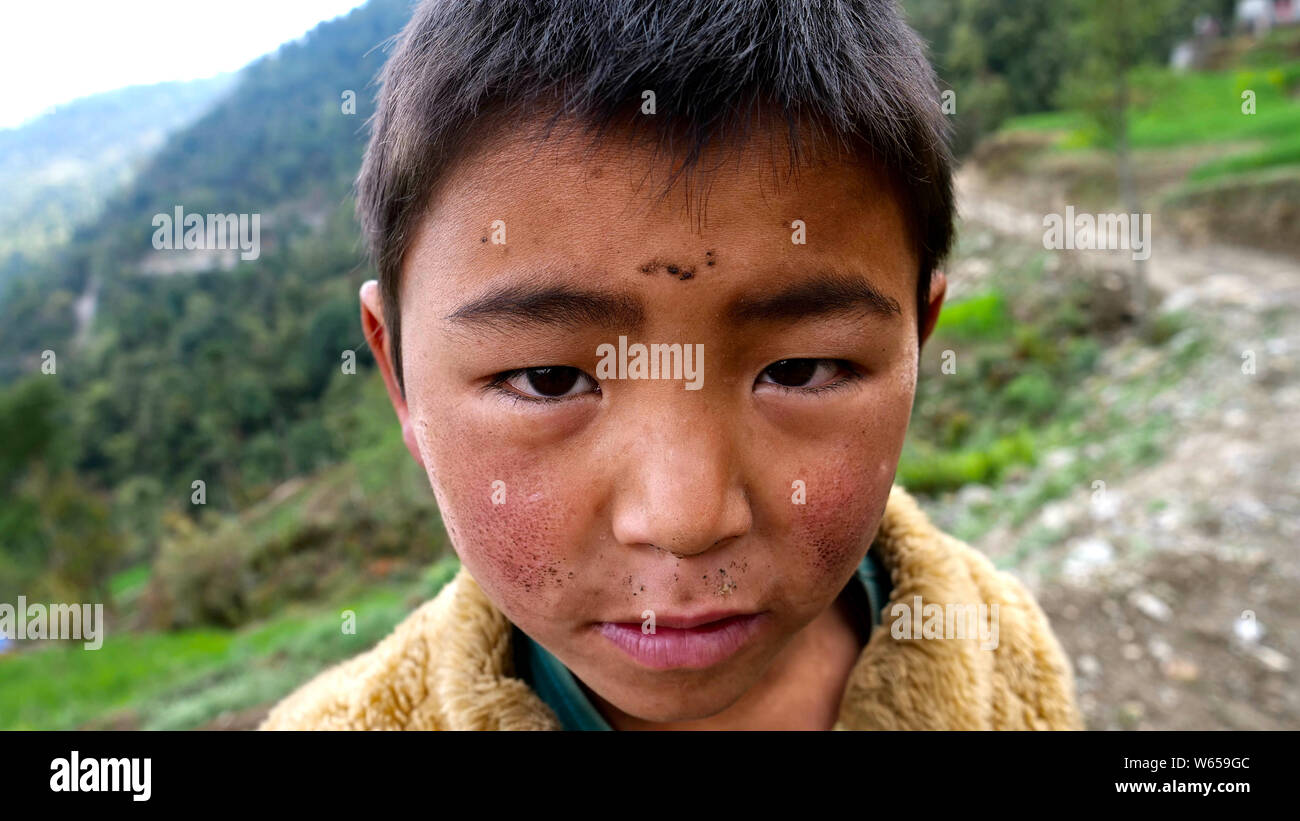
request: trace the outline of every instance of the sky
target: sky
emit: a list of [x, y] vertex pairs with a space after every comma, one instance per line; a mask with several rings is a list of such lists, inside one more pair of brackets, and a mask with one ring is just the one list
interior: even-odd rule
[[0, 0], [0, 77], [5, 91], [0, 96], [0, 129], [19, 125], [55, 106], [88, 95], [132, 85], [203, 78], [238, 69], [285, 42], [296, 39], [324, 20], [331, 19], [363, 4], [363, 0], [222, 0], [218, 2], [194, 2], [190, 0]]

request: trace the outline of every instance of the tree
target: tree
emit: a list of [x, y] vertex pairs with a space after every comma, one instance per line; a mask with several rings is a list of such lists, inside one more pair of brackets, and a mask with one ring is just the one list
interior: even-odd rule
[[[1129, 0], [1071, 0], [1067, 7], [1072, 17], [1068, 30], [1070, 50], [1074, 56], [1063, 80], [1061, 97], [1068, 107], [1078, 109], [1086, 113], [1115, 155], [1117, 183], [1123, 208], [1131, 214], [1141, 213], [1139, 192], [1133, 169], [1130, 132], [1130, 116], [1134, 101], [1134, 72], [1143, 65], [1164, 62], [1163, 46], [1170, 26], [1170, 20], [1181, 8], [1180, 0], [1145, 0], [1137, 4]], [[1140, 327], [1145, 328], [1147, 317], [1147, 287], [1146, 260], [1134, 258], [1134, 310]]]

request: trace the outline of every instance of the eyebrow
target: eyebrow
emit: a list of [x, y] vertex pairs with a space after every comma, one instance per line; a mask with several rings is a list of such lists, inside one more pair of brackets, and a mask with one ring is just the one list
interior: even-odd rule
[[455, 310], [445, 318], [464, 325], [499, 331], [518, 330], [534, 327], [572, 327], [592, 326], [613, 329], [637, 329], [644, 323], [645, 313], [639, 301], [631, 295], [612, 292], [584, 290], [561, 284], [519, 284], [503, 286], [488, 292]]
[[732, 303], [727, 313], [735, 324], [750, 322], [788, 322], [812, 317], [837, 315], [858, 316], [872, 315], [883, 317], [901, 316], [901, 309], [897, 301], [881, 292], [863, 277], [832, 270], [823, 270], [808, 278], [775, 292], [758, 297], [744, 297]]
[[[446, 319], [461, 325], [500, 332], [542, 327], [578, 328], [583, 327], [636, 330], [645, 323], [645, 312], [639, 300], [630, 294], [579, 289], [563, 284], [518, 284], [499, 287], [476, 298], [447, 315]], [[879, 291], [864, 278], [837, 271], [823, 270], [809, 278], [772, 293], [756, 297], [742, 297], [732, 302], [725, 313], [733, 324], [760, 322], [787, 322], [822, 316], [898, 316], [902, 313], [897, 301]]]

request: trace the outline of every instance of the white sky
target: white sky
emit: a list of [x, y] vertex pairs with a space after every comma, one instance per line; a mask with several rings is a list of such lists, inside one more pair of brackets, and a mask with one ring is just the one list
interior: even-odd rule
[[16, 126], [55, 106], [77, 98], [130, 85], [202, 78], [238, 69], [285, 42], [298, 38], [323, 20], [331, 19], [363, 4], [363, 0], [156, 0], [0, 0], [0, 128]]

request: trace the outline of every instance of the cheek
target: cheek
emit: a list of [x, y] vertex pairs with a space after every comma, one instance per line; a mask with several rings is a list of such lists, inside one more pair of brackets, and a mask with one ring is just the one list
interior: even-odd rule
[[492, 600], [513, 621], [528, 630], [531, 621], [548, 613], [563, 612], [564, 601], [577, 586], [578, 559], [574, 550], [581, 550], [584, 517], [573, 496], [580, 483], [563, 480], [572, 470], [548, 470], [534, 460], [500, 447], [489, 432], [466, 429], [437, 430], [416, 420], [415, 427], [439, 509], [450, 538], [461, 561]]
[[[783, 506], [788, 512], [788, 542], [800, 565], [788, 570], [791, 578], [804, 578], [807, 587], [825, 597], [833, 596], [863, 558], [875, 536], [892, 485], [911, 407], [910, 389], [876, 405], [889, 410], [862, 416], [851, 426], [817, 446], [820, 458], [800, 461], [785, 484]], [[805, 482], [805, 504], [793, 504], [790, 485], [796, 477]]]
[[[798, 569], [813, 589], [835, 588], [850, 576], [870, 545], [888, 496], [893, 469], [893, 464], [872, 466], [842, 458], [831, 458], [806, 473], [806, 503], [799, 505], [789, 504], [793, 511], [790, 528], [792, 552], [801, 564]], [[826, 589], [828, 596], [837, 590]]]

